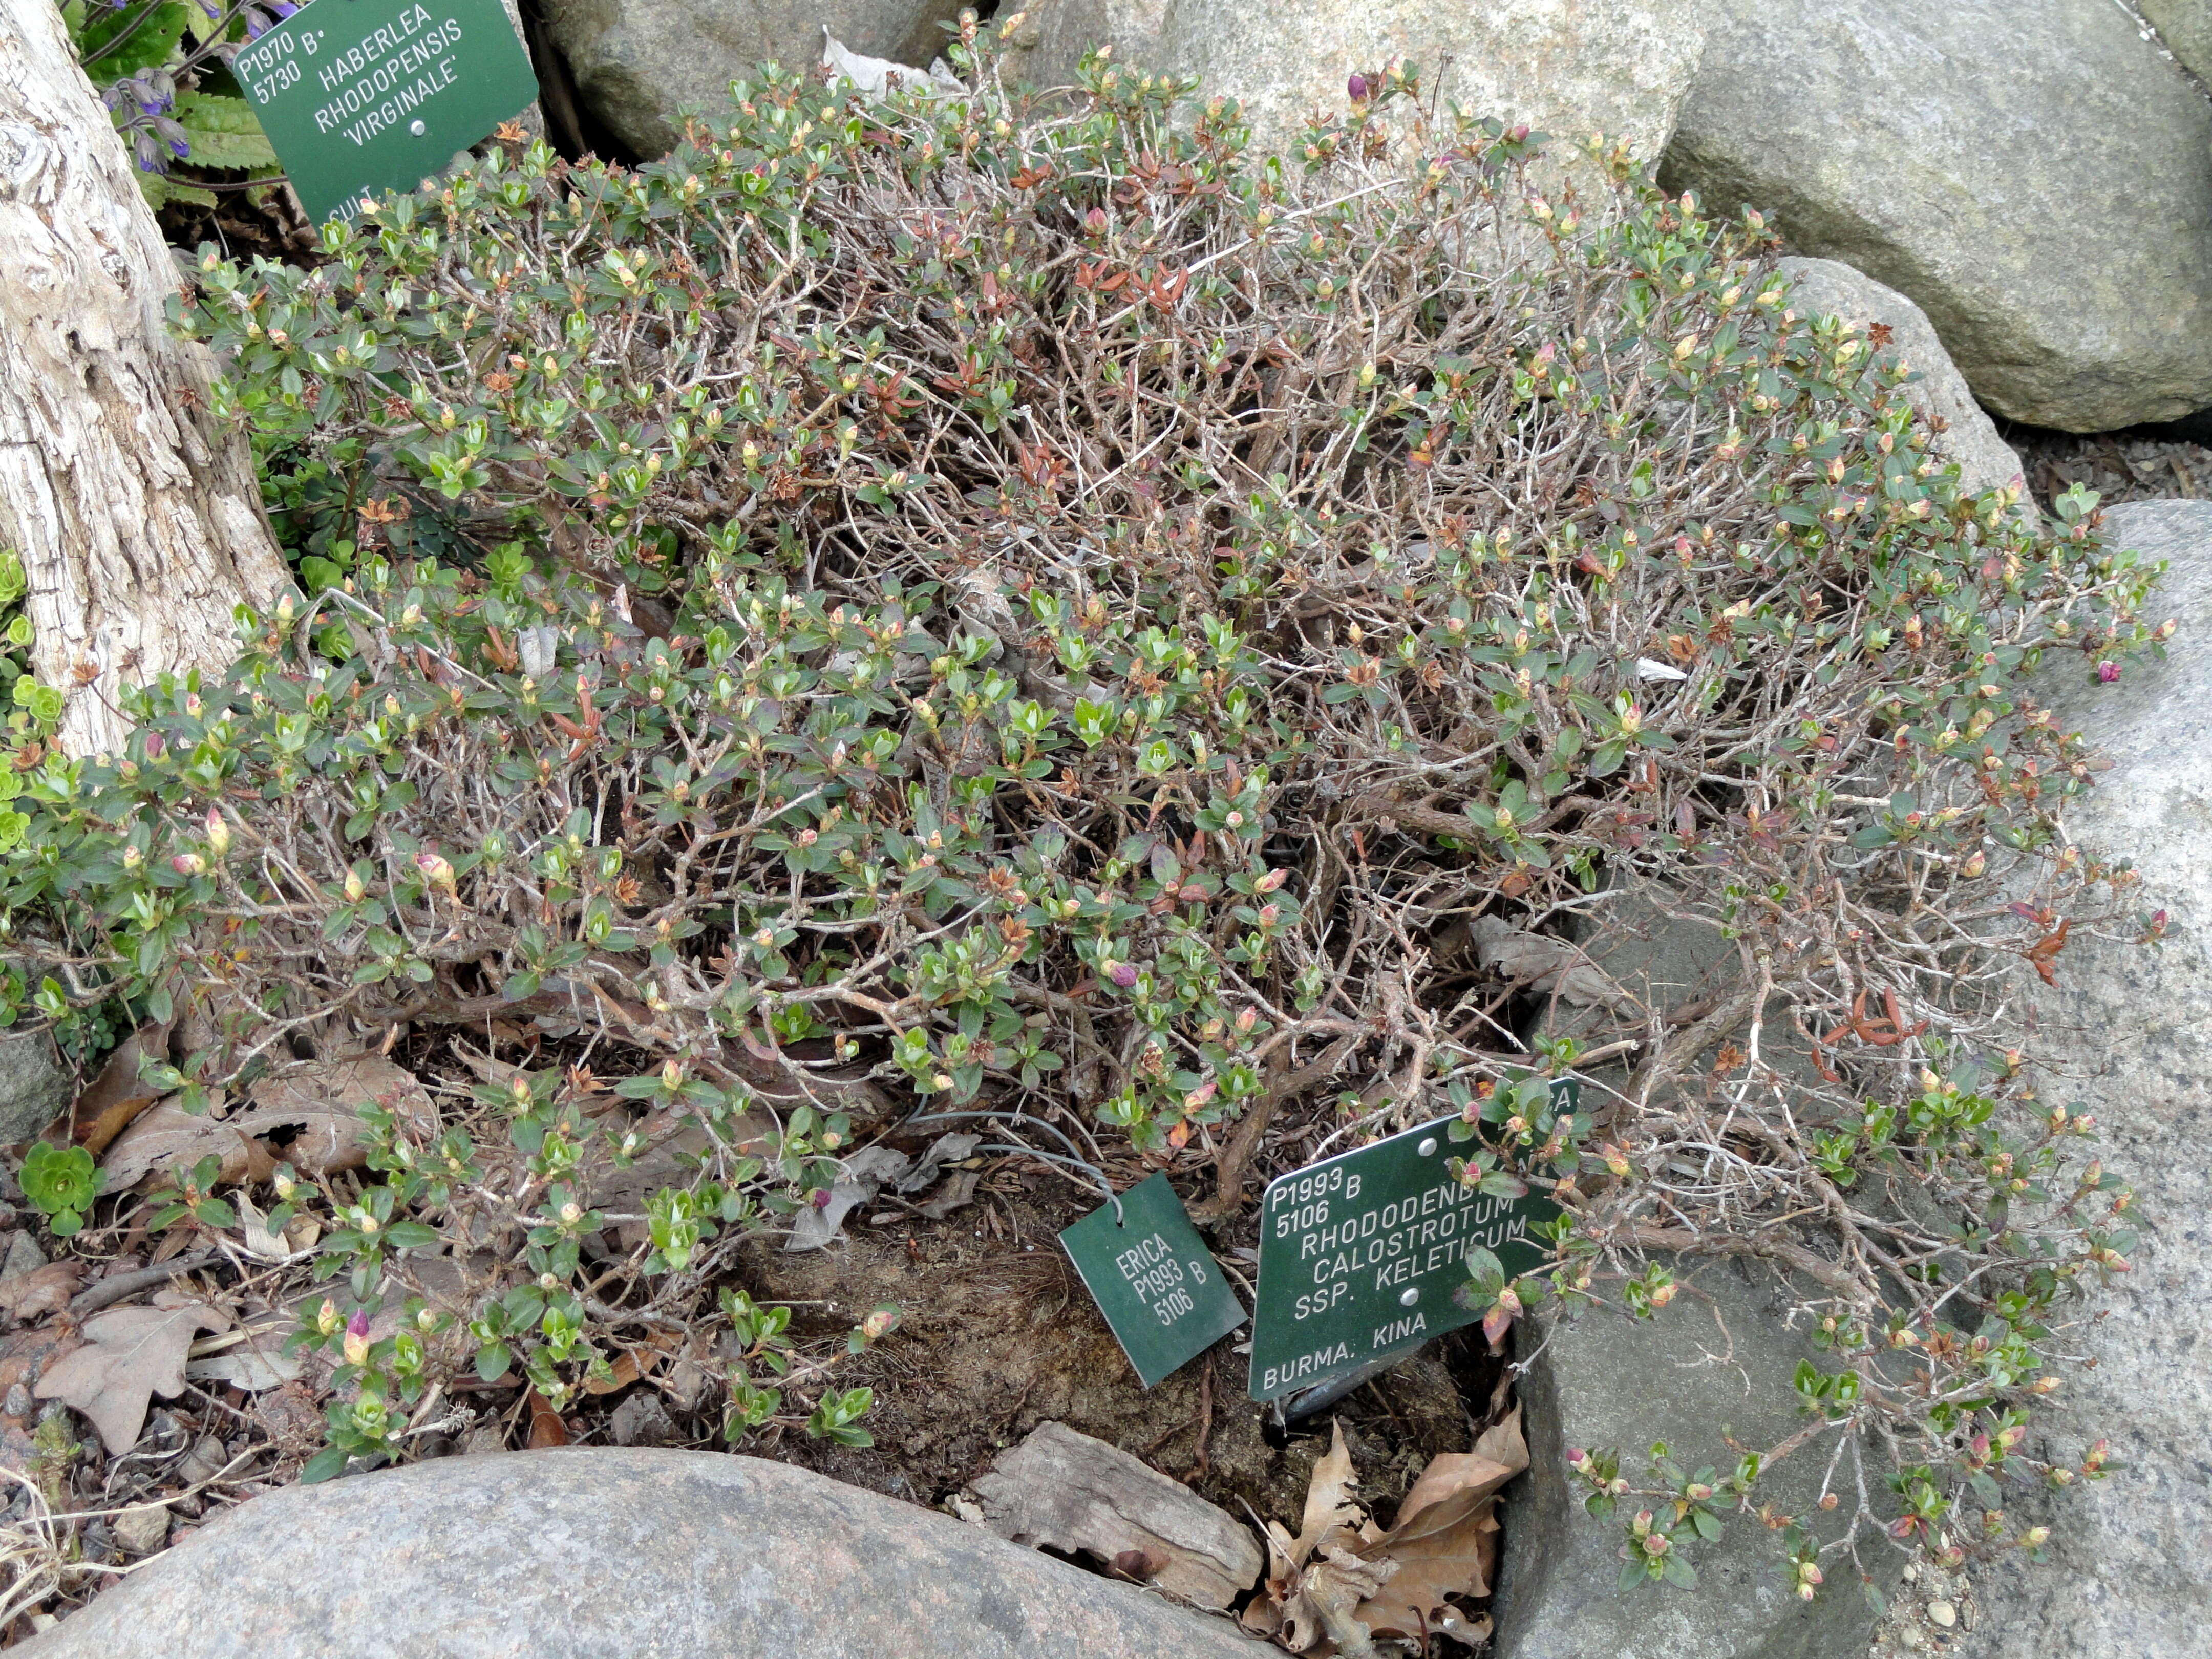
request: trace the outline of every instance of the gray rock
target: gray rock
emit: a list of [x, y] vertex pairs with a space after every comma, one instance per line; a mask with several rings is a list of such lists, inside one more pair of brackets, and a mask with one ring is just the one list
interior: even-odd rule
[[1293, 141], [1313, 110], [1345, 110], [1350, 75], [1376, 73], [1395, 56], [1421, 70], [1424, 87], [1478, 114], [1527, 123], [1565, 141], [1601, 131], [1650, 161], [1664, 148], [1698, 59], [1708, 0], [1551, 0], [1544, 5], [1470, 6], [1459, 0], [1286, 0], [1266, 8], [1266, 27], [1254, 27], [1253, 9], [1235, 0], [1035, 0], [1014, 42], [1013, 72], [1043, 84], [1068, 82], [1085, 48], [1111, 42], [1115, 61], [1135, 69], [1202, 76], [1201, 97], [1224, 94], [1241, 101], [1261, 147], [1278, 149]]
[[0, 1261], [0, 1284], [24, 1275], [47, 1265], [43, 1253], [28, 1230], [20, 1230], [11, 1236], [3, 1261]]
[[211, 1480], [222, 1472], [230, 1460], [231, 1454], [220, 1439], [211, 1435], [203, 1435], [195, 1443], [191, 1449], [179, 1465], [176, 1472], [177, 1479], [188, 1487]]
[[[1975, 493], [2020, 483], [2024, 475], [2019, 457], [1999, 435], [1990, 417], [1979, 407], [1924, 313], [1911, 300], [1844, 264], [1831, 259], [1787, 258], [1778, 264], [1793, 283], [1793, 308], [1803, 315], [1834, 316], [1861, 332], [1879, 323], [1891, 329], [1887, 354], [1922, 377], [1906, 387], [1906, 397], [1935, 430], [1934, 447], [1943, 459], [1959, 464], [1964, 485]], [[2026, 511], [2036, 512], [2023, 491]]]
[[942, 52], [945, 36], [936, 24], [958, 15], [958, 0], [544, 0], [548, 30], [573, 70], [579, 97], [623, 143], [642, 157], [663, 155], [677, 143], [677, 112], [688, 105], [711, 115], [725, 107], [732, 79], [753, 79], [758, 64], [771, 61], [803, 73], [819, 61], [824, 28], [855, 52], [925, 64]]
[[110, 1525], [116, 1545], [127, 1558], [137, 1559], [154, 1554], [166, 1546], [171, 1521], [167, 1510], [156, 1504], [129, 1509], [112, 1517]]
[[567, 1449], [490, 1458], [453, 1458], [267, 1494], [222, 1515], [157, 1560], [18, 1650], [28, 1659], [347, 1659], [404, 1653], [454, 1659], [645, 1659], [645, 1656], [804, 1655], [809, 1659], [1241, 1659], [1270, 1651], [1213, 1620], [994, 1537], [979, 1528], [776, 1462], [705, 1452]]
[[[1800, 1601], [1780, 1571], [1778, 1540], [1754, 1518], [1729, 1517], [1718, 1540], [1685, 1548], [1700, 1581], [1695, 1591], [1618, 1588], [1627, 1510], [1600, 1522], [1583, 1511], [1579, 1483], [1570, 1483], [1564, 1455], [1572, 1447], [1618, 1450], [1623, 1475], [1643, 1486], [1650, 1446], [1663, 1441], [1681, 1466], [1731, 1474], [1739, 1455], [1729, 1443], [1765, 1449], [1796, 1433], [1805, 1423], [1790, 1380], [1798, 1361], [1816, 1352], [1808, 1340], [1782, 1326], [1783, 1285], [1768, 1271], [1730, 1263], [1674, 1264], [1685, 1288], [1655, 1318], [1638, 1322], [1603, 1309], [1534, 1319], [1522, 1338], [1523, 1349], [1542, 1344], [1518, 1385], [1531, 1469], [1504, 1495], [1504, 1556], [1494, 1606], [1497, 1659], [1827, 1659], [1863, 1650], [1875, 1615], [1842, 1567], [1813, 1602]], [[1824, 1433], [1778, 1463], [1761, 1483], [1760, 1497], [1782, 1513], [1811, 1516], [1834, 1439]], [[1864, 1559], [1888, 1584], [1903, 1568], [1903, 1554], [1877, 1540]]]
[[2112, 0], [1723, 0], [1660, 173], [1669, 188], [1692, 188], [1711, 210], [1747, 203], [1771, 213], [1794, 252], [1842, 260], [1918, 302], [1981, 403], [2013, 419], [2081, 432], [2179, 418], [2212, 403], [2212, 107]]
[[2212, 1585], [2194, 1542], [2212, 1533], [2212, 1462], [2204, 1437], [2212, 1416], [2212, 502], [2169, 501], [2120, 505], [2107, 514], [2106, 543], [2172, 562], [2149, 613], [2181, 618], [2166, 664], [2130, 666], [2117, 686], [2097, 688], [2075, 658], [2052, 691], [2061, 714], [2115, 762], [2069, 823], [2070, 834], [2099, 854], [2130, 859], [2143, 879], [2142, 908], [2168, 910], [2166, 942], [2154, 950], [2076, 935], [2059, 962], [2056, 988], [2036, 988], [2044, 1048], [2057, 1057], [2043, 1096], [2056, 1104], [2080, 1103], [2100, 1119], [2107, 1163], [2134, 1185], [2142, 1245], [2133, 1271], [2075, 1340], [2094, 1367], [2069, 1373], [2064, 1388], [2037, 1413], [2030, 1452], [2069, 1463], [2101, 1437], [2125, 1471], [2008, 1505], [2016, 1519], [2051, 1525], [2051, 1560], [2037, 1566], [2014, 1558], [1976, 1575], [1981, 1619], [1960, 1647], [1979, 1659], [2045, 1659], [2048, 1655], [2178, 1656], [2203, 1651], [2212, 1618]]
[[[1650, 1020], [1701, 1006], [1709, 1009], [1736, 994], [1743, 982], [1739, 947], [1713, 922], [1687, 920], [1674, 913], [1679, 902], [1663, 886], [1620, 886], [1596, 896], [1575, 924], [1574, 935], [1581, 959], [1602, 983], [1613, 987], [1619, 1001], [1577, 1008], [1567, 995], [1547, 1006], [1542, 1021], [1548, 1035], [1576, 1036], [1589, 1048], [1648, 1033]], [[1820, 1087], [1815, 1064], [1784, 1003], [1770, 1004], [1755, 1048], [1761, 1065], [1806, 1089]], [[1626, 1057], [1587, 1072], [1607, 1090], [1627, 1087], [1632, 1068]], [[1752, 1045], [1747, 1024], [1724, 1036], [1750, 1049]], [[1716, 1033], [1707, 1053], [1718, 1049], [1724, 1034]]]
[[2212, 0], [2136, 0], [2136, 9], [2157, 31], [2162, 42], [2184, 67], [2200, 77], [2212, 79]]
[[612, 1413], [609, 1428], [617, 1446], [660, 1447], [678, 1437], [673, 1421], [657, 1395], [639, 1390], [628, 1395]]
[[0, 1145], [15, 1145], [30, 1140], [52, 1123], [71, 1103], [77, 1089], [75, 1072], [60, 1055], [49, 1032], [43, 1030], [0, 1032]]

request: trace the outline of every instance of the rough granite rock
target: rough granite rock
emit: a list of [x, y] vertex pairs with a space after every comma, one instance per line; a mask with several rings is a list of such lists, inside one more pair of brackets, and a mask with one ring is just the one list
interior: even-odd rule
[[465, 1659], [690, 1659], [690, 1656], [797, 1656], [823, 1659], [1240, 1659], [1267, 1652], [1230, 1626], [1013, 1545], [945, 1516], [770, 1461], [674, 1450], [567, 1449], [488, 1458], [447, 1458], [319, 1486], [283, 1488], [226, 1513], [20, 1651], [29, 1659], [358, 1659], [400, 1655]]
[[[1887, 352], [1923, 377], [1908, 386], [1906, 395], [1923, 417], [1936, 426], [1935, 448], [1943, 459], [1959, 463], [1964, 485], [1976, 492], [2020, 483], [2023, 470], [2018, 455], [2001, 439], [1990, 417], [1978, 405], [1925, 314], [1911, 300], [1837, 259], [1793, 258], [1780, 260], [1779, 268], [1793, 283], [1793, 307], [1803, 315], [1838, 316], [1848, 325], [1863, 331], [1877, 323], [1892, 330]], [[2023, 503], [2032, 514], [2035, 510], [2023, 493]]]
[[2199, 76], [2212, 79], [2212, 0], [2136, 0], [2136, 9], [2157, 31], [2161, 40], [2184, 66]]
[[29, 1140], [52, 1122], [71, 1103], [76, 1086], [74, 1072], [61, 1057], [50, 1035], [44, 1029], [15, 1032], [0, 1032], [0, 1145], [14, 1145]]
[[[1542, 1345], [1519, 1385], [1531, 1469], [1504, 1492], [1504, 1557], [1495, 1602], [1496, 1659], [1828, 1659], [1863, 1650], [1875, 1615], [1846, 1570], [1832, 1567], [1828, 1587], [1811, 1603], [1799, 1601], [1778, 1568], [1778, 1540], [1754, 1521], [1730, 1518], [1719, 1541], [1686, 1547], [1700, 1581], [1695, 1592], [1618, 1587], [1626, 1512], [1601, 1522], [1588, 1516], [1567, 1476], [1564, 1454], [1571, 1447], [1613, 1449], [1621, 1455], [1623, 1474], [1642, 1484], [1650, 1446], [1662, 1440], [1682, 1466], [1732, 1472], [1739, 1447], [1767, 1449], [1804, 1425], [1790, 1378], [1799, 1360], [1817, 1354], [1808, 1340], [1782, 1325], [1779, 1280], [1763, 1265], [1676, 1262], [1683, 1289], [1655, 1319], [1638, 1322], [1605, 1309], [1533, 1320], [1521, 1346]], [[1761, 1489], [1783, 1513], [1810, 1513], [1833, 1443], [1826, 1434], [1775, 1466]], [[1865, 1559], [1887, 1589], [1904, 1565], [1902, 1554], [1877, 1540]]]
[[1975, 1575], [1981, 1620], [1959, 1648], [1976, 1659], [2056, 1659], [2057, 1656], [2171, 1659], [2204, 1652], [2212, 1623], [2212, 1584], [2197, 1542], [2212, 1533], [2212, 501], [2167, 501], [2124, 504], [2106, 514], [2106, 542], [2172, 567], [2149, 611], [2181, 620], [2166, 663], [2130, 665], [2117, 686], [2096, 687], [2079, 658], [2056, 670], [2045, 696], [2115, 763], [2068, 823], [2073, 837], [2103, 854], [2130, 859], [2143, 878], [2142, 907], [2168, 909], [2166, 941], [2155, 950], [2077, 937], [2057, 963], [2057, 987], [2037, 991], [2043, 1048], [2057, 1057], [2045, 1098], [2087, 1106], [2102, 1122], [2106, 1162], [2134, 1185], [2142, 1247], [2098, 1320], [2079, 1334], [2095, 1369], [2069, 1372], [2064, 1388], [2037, 1415], [2035, 1455], [2070, 1462], [2100, 1437], [2125, 1471], [2054, 1494], [2027, 1493], [2008, 1503], [2016, 1518], [2053, 1527], [2048, 1561], [2039, 1566], [2013, 1559]]
[[1201, 76], [1201, 95], [1226, 94], [1242, 102], [1260, 147], [1279, 149], [1291, 141], [1316, 108], [1345, 109], [1350, 75], [1376, 72], [1395, 57], [1420, 69], [1424, 87], [1474, 112], [1527, 123], [1562, 140], [1579, 140], [1595, 131], [1626, 141], [1634, 155], [1649, 161], [1663, 150], [1698, 62], [1708, 0], [1518, 0], [1512, 5], [1468, 6], [1461, 0], [1284, 0], [1266, 9], [1264, 27], [1255, 27], [1251, 7], [1228, 0], [1031, 0], [1011, 60], [1013, 73], [1042, 84], [1067, 82], [1088, 46], [1111, 42], [1115, 60], [1133, 69]]
[[1661, 170], [1662, 181], [1723, 212], [1745, 202], [1771, 213], [1795, 252], [1840, 259], [1918, 302], [1981, 403], [2014, 420], [2084, 433], [2181, 417], [2212, 404], [2212, 106], [2113, 0], [1722, 0]]
[[854, 52], [924, 65], [942, 52], [945, 35], [936, 25], [957, 16], [960, 0], [544, 0], [548, 31], [572, 69], [579, 97], [621, 142], [644, 158], [665, 154], [676, 143], [676, 112], [689, 105], [710, 112], [726, 104], [731, 80], [753, 77], [757, 65], [770, 60], [802, 73], [819, 61], [825, 28]]

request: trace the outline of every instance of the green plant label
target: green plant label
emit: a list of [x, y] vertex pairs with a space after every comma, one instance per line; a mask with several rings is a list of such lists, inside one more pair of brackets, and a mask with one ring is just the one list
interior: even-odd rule
[[353, 216], [365, 193], [412, 190], [538, 98], [539, 89], [526, 52], [499, 0], [313, 0], [236, 56], [233, 70], [311, 219]]
[[[1467, 1252], [1478, 1245], [1495, 1254], [1509, 1279], [1546, 1265], [1552, 1258], [1528, 1231], [1556, 1216], [1557, 1206], [1540, 1196], [1501, 1199], [1460, 1182], [1449, 1165], [1474, 1145], [1451, 1136], [1457, 1118], [1447, 1118], [1282, 1176], [1264, 1193], [1249, 1392], [1253, 1400], [1273, 1400], [1422, 1343], [1481, 1317], [1455, 1294], [1468, 1282]], [[1579, 1093], [1573, 1079], [1553, 1084], [1554, 1104], [1564, 1104]]]
[[1111, 1203], [1061, 1231], [1059, 1237], [1146, 1388], [1150, 1389], [1240, 1324], [1248, 1316], [1198, 1234], [1164, 1174], [1156, 1174], [1119, 1196], [1118, 1206]]

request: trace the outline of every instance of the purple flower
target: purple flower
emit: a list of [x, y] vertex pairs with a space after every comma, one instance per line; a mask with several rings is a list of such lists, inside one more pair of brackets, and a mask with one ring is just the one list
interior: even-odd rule
[[180, 160], [189, 155], [189, 143], [181, 140], [171, 140], [169, 147], [175, 156]]
[[1349, 77], [1347, 83], [1347, 94], [1352, 101], [1355, 103], [1364, 102], [1368, 95], [1368, 83], [1362, 74], [1355, 73]]
[[2099, 662], [2097, 668], [2097, 677], [2100, 684], [2112, 684], [2117, 682], [2121, 677], [2120, 666], [2117, 662], [2108, 659]]
[[270, 9], [279, 21], [288, 19], [297, 11], [298, 7], [286, 0], [275, 0]]
[[1124, 962], [1113, 963], [1108, 969], [1108, 976], [1118, 988], [1129, 988], [1135, 985], [1139, 977], [1138, 969], [1131, 963]]

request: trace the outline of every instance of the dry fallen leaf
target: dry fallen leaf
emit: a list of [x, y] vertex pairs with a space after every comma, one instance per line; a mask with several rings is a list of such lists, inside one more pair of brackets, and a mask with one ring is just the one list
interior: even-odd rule
[[228, 1316], [204, 1303], [177, 1307], [130, 1307], [108, 1310], [93, 1315], [82, 1328], [85, 1344], [47, 1367], [35, 1388], [38, 1399], [58, 1399], [85, 1415], [93, 1423], [111, 1457], [128, 1451], [137, 1441], [152, 1393], [171, 1397], [185, 1390], [185, 1364], [195, 1335], [202, 1328], [224, 1329], [229, 1322]]
[[571, 1435], [562, 1418], [547, 1400], [532, 1387], [526, 1396], [531, 1421], [527, 1445], [532, 1449], [563, 1446], [570, 1443]]
[[1358, 1480], [1340, 1423], [1334, 1423], [1331, 1450], [1317, 1461], [1311, 1474], [1300, 1532], [1291, 1550], [1292, 1564], [1303, 1567], [1316, 1548], [1333, 1530], [1357, 1528], [1363, 1513], [1349, 1494]]
[[620, 1352], [610, 1367], [610, 1375], [605, 1378], [587, 1378], [582, 1386], [585, 1394], [597, 1395], [615, 1393], [641, 1379], [642, 1372], [635, 1351], [626, 1349]]
[[138, 1073], [142, 1055], [166, 1056], [169, 1024], [147, 1024], [126, 1037], [111, 1054], [96, 1078], [81, 1092], [72, 1109], [70, 1134], [73, 1141], [97, 1158], [162, 1091], [141, 1079]]
[[1472, 1644], [1488, 1636], [1487, 1615], [1468, 1615], [1447, 1598], [1488, 1594], [1497, 1555], [1499, 1528], [1494, 1513], [1498, 1490], [1528, 1465], [1516, 1410], [1480, 1437], [1473, 1451], [1434, 1457], [1401, 1504], [1397, 1522], [1388, 1533], [1377, 1529], [1349, 1496], [1358, 1480], [1340, 1426], [1311, 1476], [1300, 1535], [1294, 1540], [1280, 1524], [1268, 1524], [1269, 1565], [1260, 1592], [1248, 1605], [1240, 1622], [1293, 1652], [1331, 1653], [1341, 1659], [1360, 1659], [1373, 1653], [1375, 1637], [1401, 1637], [1425, 1644], [1432, 1633], [1448, 1633]]
[[199, 1338], [190, 1347], [185, 1374], [189, 1381], [204, 1383], [212, 1381], [232, 1383], [250, 1393], [273, 1389], [300, 1376], [306, 1367], [301, 1355], [285, 1352], [285, 1342], [295, 1327], [295, 1322], [272, 1311], [228, 1332]]
[[367, 1150], [360, 1110], [373, 1103], [391, 1110], [420, 1139], [435, 1136], [436, 1109], [414, 1076], [380, 1055], [366, 1054], [342, 1060], [305, 1062], [252, 1085], [244, 1110], [213, 1108], [203, 1116], [186, 1113], [173, 1099], [162, 1101], [143, 1113], [110, 1146], [102, 1162], [110, 1191], [126, 1190], [155, 1171], [179, 1176], [211, 1152], [222, 1159], [220, 1180], [224, 1184], [258, 1183], [272, 1174], [279, 1158], [264, 1138], [287, 1130], [291, 1137], [282, 1148], [282, 1158], [310, 1176], [361, 1167]]
[[220, 1180], [228, 1183], [264, 1179], [274, 1170], [276, 1160], [238, 1127], [234, 1120], [217, 1115], [214, 1109], [198, 1116], [186, 1112], [173, 1099], [161, 1101], [143, 1113], [110, 1145], [100, 1164], [106, 1175], [106, 1191], [128, 1191], [156, 1170], [177, 1176], [192, 1168], [204, 1157], [212, 1153], [222, 1159]]
[[1378, 1593], [1361, 1604], [1355, 1616], [1374, 1633], [1423, 1638], [1428, 1632], [1443, 1630], [1465, 1639], [1472, 1623], [1444, 1598], [1488, 1595], [1496, 1559], [1499, 1529], [1494, 1511], [1498, 1490], [1528, 1466], [1516, 1407], [1503, 1422], [1485, 1431], [1469, 1453], [1441, 1455], [1433, 1459], [1401, 1503], [1397, 1524], [1362, 1551], [1370, 1559], [1395, 1561], [1398, 1570]]
[[362, 1054], [343, 1059], [308, 1061], [255, 1084], [248, 1092], [252, 1108], [238, 1120], [240, 1127], [257, 1137], [283, 1127], [295, 1131], [283, 1152], [284, 1158], [305, 1174], [319, 1176], [362, 1166], [367, 1152], [360, 1113], [372, 1103], [392, 1113], [417, 1141], [434, 1140], [440, 1125], [436, 1109], [418, 1079], [380, 1054]]
[[1394, 1569], [1393, 1564], [1364, 1562], [1356, 1553], [1370, 1536], [1380, 1536], [1350, 1494], [1358, 1480], [1340, 1424], [1334, 1424], [1331, 1449], [1318, 1460], [1311, 1474], [1298, 1536], [1295, 1540], [1278, 1523], [1268, 1524], [1269, 1562], [1261, 1595], [1251, 1599], [1241, 1620], [1246, 1629], [1272, 1638], [1291, 1652], [1304, 1652], [1332, 1640], [1336, 1652], [1356, 1658], [1373, 1650], [1365, 1633], [1354, 1622], [1353, 1610], [1364, 1599], [1375, 1595]]
[[64, 1259], [0, 1282], [0, 1309], [27, 1323], [65, 1308], [78, 1287], [83, 1264], [74, 1259]]
[[1526, 982], [1530, 991], [1542, 995], [1555, 992], [1571, 1004], [1607, 1007], [1625, 1018], [1640, 1013], [1638, 1004], [1590, 962], [1584, 950], [1570, 941], [1517, 928], [1499, 917], [1486, 915], [1476, 918], [1468, 929], [1482, 967], [1504, 977]]
[[235, 1195], [234, 1206], [240, 1220], [246, 1253], [258, 1260], [267, 1261], [282, 1261], [290, 1252], [289, 1246], [283, 1235], [270, 1232], [266, 1224], [267, 1218], [243, 1191]]

